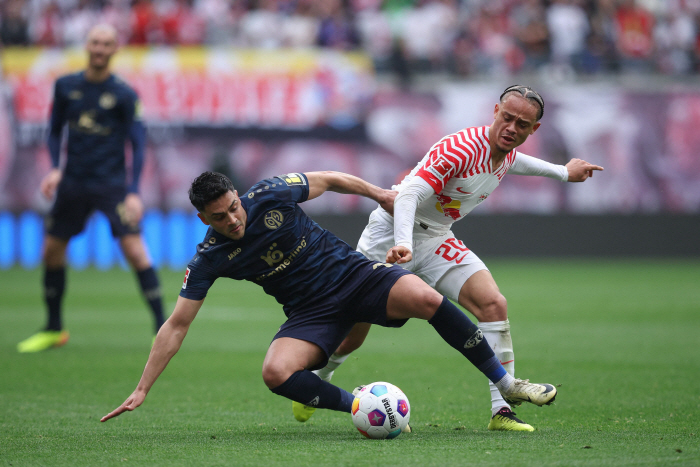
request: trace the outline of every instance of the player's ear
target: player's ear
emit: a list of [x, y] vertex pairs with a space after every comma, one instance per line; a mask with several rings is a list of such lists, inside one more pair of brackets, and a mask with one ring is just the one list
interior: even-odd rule
[[197, 215], [199, 219], [200, 219], [202, 223], [208, 226], [211, 224], [206, 220], [206, 219], [204, 215], [200, 212], [198, 212]]
[[537, 122], [533, 127], [531, 134], [534, 134], [540, 126], [541, 124], [541, 122]]
[[494, 110], [494, 119], [495, 119], [498, 113], [499, 109], [499, 104], [496, 104]]

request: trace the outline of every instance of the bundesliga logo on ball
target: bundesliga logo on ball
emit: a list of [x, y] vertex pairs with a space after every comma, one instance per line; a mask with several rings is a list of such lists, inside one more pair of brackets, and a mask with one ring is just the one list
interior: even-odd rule
[[397, 437], [408, 424], [410, 416], [410, 405], [406, 396], [398, 387], [386, 382], [375, 382], [364, 387], [356, 396], [352, 405], [352, 420], [358, 431], [368, 438], [375, 439], [391, 439]]

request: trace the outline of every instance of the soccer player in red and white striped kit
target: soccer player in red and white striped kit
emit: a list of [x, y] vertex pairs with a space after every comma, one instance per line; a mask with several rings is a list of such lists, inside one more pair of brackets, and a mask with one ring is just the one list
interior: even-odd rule
[[[552, 164], [516, 151], [539, 127], [544, 111], [544, 101], [538, 93], [526, 86], [514, 85], [506, 89], [495, 106], [493, 123], [489, 126], [467, 128], [443, 138], [434, 145], [410, 173], [394, 189], [398, 191], [393, 217], [380, 207], [373, 211], [356, 249], [372, 260], [396, 263], [413, 272], [443, 295], [458, 302], [479, 320], [479, 327], [508, 373], [514, 375], [514, 356], [507, 311], [507, 303], [488, 269], [478, 256], [453, 235], [451, 225], [464, 217], [489, 196], [500, 183], [505, 174], [543, 176], [562, 181], [583, 182], [603, 167], [574, 158], [564, 166]], [[517, 418], [496, 387], [490, 382], [492, 409], [488, 430], [511, 431], [534, 431], [533, 427]], [[329, 382], [335, 369], [365, 341], [370, 324], [358, 323], [331, 357], [327, 366], [316, 373], [323, 379]], [[296, 420], [307, 421], [315, 409], [294, 402], [293, 410]]]

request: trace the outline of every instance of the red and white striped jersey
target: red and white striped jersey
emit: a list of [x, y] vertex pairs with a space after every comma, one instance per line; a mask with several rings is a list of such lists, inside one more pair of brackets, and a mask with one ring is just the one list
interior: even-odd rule
[[493, 169], [488, 136], [489, 126], [467, 128], [444, 137], [434, 145], [412, 171], [394, 189], [400, 191], [414, 177], [421, 177], [434, 189], [434, 193], [424, 201], [418, 205], [415, 218], [416, 223], [439, 230], [444, 230], [452, 224], [465, 216], [490, 195], [513, 164], [516, 158], [517, 151], [513, 150], [507, 154], [501, 165]]

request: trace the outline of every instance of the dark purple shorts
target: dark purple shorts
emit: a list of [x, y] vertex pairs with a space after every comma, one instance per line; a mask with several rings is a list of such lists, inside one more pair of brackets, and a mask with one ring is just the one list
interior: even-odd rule
[[308, 341], [317, 345], [326, 353], [326, 360], [318, 368], [325, 366], [327, 359], [334, 352], [356, 323], [363, 322], [389, 327], [402, 327], [408, 319], [386, 321], [386, 309], [389, 292], [400, 277], [412, 273], [395, 264], [389, 267], [382, 263], [368, 260], [362, 267], [355, 270], [334, 287], [334, 293], [324, 296], [290, 310], [285, 310], [289, 319], [282, 325], [273, 340], [282, 337], [288, 337]]
[[64, 182], [59, 185], [55, 203], [46, 219], [46, 230], [49, 235], [64, 239], [69, 239], [83, 231], [87, 221], [94, 211], [98, 210], [104, 213], [108, 219], [111, 227], [113, 237], [121, 237], [128, 234], [137, 234], [141, 232], [139, 226], [132, 226], [125, 221], [124, 214], [124, 201], [126, 194], [126, 187], [101, 187], [100, 189], [88, 188], [68, 182]]

